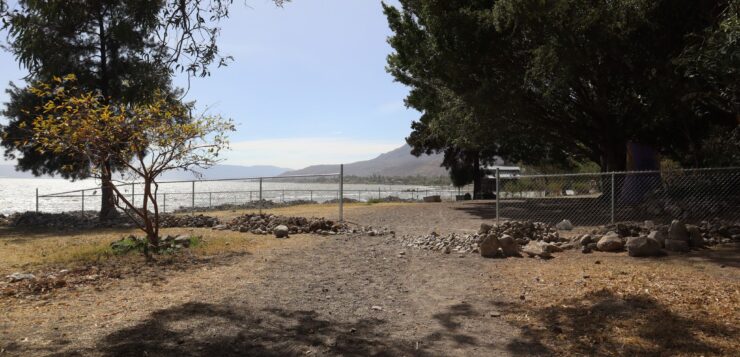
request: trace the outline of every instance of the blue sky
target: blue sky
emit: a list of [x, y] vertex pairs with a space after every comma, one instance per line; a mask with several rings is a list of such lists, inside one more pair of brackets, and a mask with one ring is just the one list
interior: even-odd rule
[[[196, 100], [199, 108], [234, 119], [238, 123], [237, 132], [231, 136], [232, 151], [227, 154], [227, 163], [245, 165], [273, 165], [291, 168], [299, 168], [313, 164], [349, 162], [371, 158], [402, 145], [410, 130], [410, 123], [420, 114], [403, 106], [403, 99], [408, 91], [385, 72], [386, 58], [391, 49], [385, 40], [390, 34], [379, 0], [295, 0], [278, 9], [269, 0], [247, 0], [248, 7], [236, 0], [230, 19], [223, 22], [220, 43], [221, 52], [234, 56], [235, 60], [228, 67], [213, 69], [211, 77], [193, 79], [187, 99]], [[0, 81], [3, 85], [24, 75], [7, 52], [0, 54]], [[182, 75], [175, 80], [178, 85], [185, 86], [187, 80]], [[0, 103], [8, 98], [2, 93]]]

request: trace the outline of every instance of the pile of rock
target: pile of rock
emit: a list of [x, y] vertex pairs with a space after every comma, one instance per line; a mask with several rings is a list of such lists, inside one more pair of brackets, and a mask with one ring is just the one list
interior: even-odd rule
[[558, 242], [565, 241], [560, 237], [556, 228], [546, 223], [541, 222], [519, 221], [507, 221], [496, 225], [482, 224], [477, 235], [492, 235], [500, 239], [502, 236], [511, 236], [519, 245], [526, 245], [531, 241]]
[[274, 234], [280, 238], [286, 237], [290, 234], [311, 233], [323, 235], [352, 234], [362, 233], [372, 236], [393, 233], [386, 228], [378, 229], [367, 226], [353, 228], [345, 223], [337, 222], [323, 218], [313, 218], [282, 216], [270, 214], [246, 214], [235, 218], [227, 223], [213, 226], [213, 229], [220, 230], [230, 230], [242, 232], [247, 232], [255, 234]]
[[11, 227], [56, 228], [71, 228], [80, 229], [101, 227], [101, 225], [96, 214], [90, 213], [75, 212], [69, 213], [38, 213], [30, 212], [14, 213], [6, 217], [3, 221], [6, 225]]
[[178, 215], [180, 216], [166, 214], [168, 215], [160, 215], [160, 224], [162, 228], [181, 227], [189, 227], [196, 228], [213, 227], [220, 224], [219, 218], [202, 215]]
[[[477, 234], [454, 234], [440, 235], [434, 232], [421, 236], [401, 236], [401, 244], [408, 247], [446, 252], [479, 253], [484, 257], [505, 257], [526, 255], [532, 257], [551, 258], [553, 253], [571, 249], [580, 249], [585, 254], [593, 251], [616, 252], [627, 250], [631, 257], [656, 256], [665, 254], [664, 250], [682, 252], [712, 244], [740, 241], [740, 226], [717, 222], [712, 223], [704, 222], [698, 225], [687, 225], [680, 221], [674, 221], [669, 225], [657, 225], [649, 220], [641, 224], [633, 223], [622, 223], [600, 227], [590, 233], [568, 238], [559, 236], [557, 228], [541, 222], [508, 221], [497, 225], [482, 224]], [[563, 223], [559, 229], [567, 229]]]
[[651, 221], [646, 221], [642, 224], [632, 223], [621, 223], [602, 227], [594, 232], [577, 237], [572, 241], [573, 245], [580, 247], [584, 253], [589, 253], [594, 250], [605, 251], [621, 251], [626, 248], [630, 256], [656, 256], [664, 254], [663, 249], [668, 251], [685, 252], [710, 245], [735, 241], [740, 241], [740, 226], [724, 224], [718, 221], [713, 223], [702, 222], [698, 225], [688, 225], [679, 220], [675, 220], [669, 225], [657, 225]]
[[461, 234], [453, 233], [445, 235], [440, 235], [435, 232], [421, 236], [401, 236], [401, 244], [407, 247], [438, 251], [449, 253], [453, 252], [466, 253], [479, 253], [485, 257], [519, 256], [523, 246], [538, 247], [542, 244], [547, 245], [545, 249], [554, 251], [560, 248], [547, 248], [551, 245], [555, 246], [565, 242], [559, 235], [555, 228], [545, 223], [537, 222], [508, 221], [497, 225], [482, 224], [477, 234]]
[[478, 252], [481, 236], [477, 234], [459, 234], [453, 233], [445, 235], [440, 235], [435, 232], [426, 235], [417, 237], [403, 235], [400, 239], [402, 245], [407, 247], [414, 248], [437, 251], [448, 253], [454, 252], [465, 253], [471, 253]]

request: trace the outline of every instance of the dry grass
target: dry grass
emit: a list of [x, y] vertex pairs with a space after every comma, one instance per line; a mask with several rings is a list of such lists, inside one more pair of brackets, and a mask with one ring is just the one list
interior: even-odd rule
[[[309, 204], [305, 205], [300, 205], [285, 207], [268, 209], [264, 209], [262, 213], [290, 216], [315, 217], [323, 217], [329, 219], [338, 219], [338, 204]], [[370, 207], [377, 208], [393, 207], [404, 205], [417, 205], [422, 203], [386, 202], [381, 203], [345, 203], [344, 210], [345, 215], [356, 215], [361, 214]], [[241, 210], [235, 210], [215, 211], [201, 212], [202, 214], [225, 219], [229, 219], [240, 215], [258, 213], [260, 209], [245, 209]], [[183, 215], [188, 213], [182, 213]]]
[[[101, 263], [114, 257], [110, 244], [130, 234], [141, 235], [141, 232], [135, 229], [101, 229], [92, 231], [62, 232], [55, 232], [32, 230], [15, 230], [4, 228], [0, 232], [0, 254], [3, 258], [0, 262], [0, 273], [8, 273], [40, 269], [46, 266], [75, 265], [94, 263]], [[162, 235], [173, 235], [186, 234], [202, 237], [200, 244], [188, 251], [197, 256], [208, 256], [237, 253], [249, 253], [255, 250], [279, 246], [286, 241], [270, 239], [270, 237], [230, 231], [216, 231], [206, 228], [168, 228], [161, 231]], [[306, 237], [294, 236], [300, 240]]]
[[[698, 353], [706, 355], [731, 355], [740, 350], [740, 341], [736, 338], [740, 333], [740, 282], [736, 267], [719, 268], [718, 264], [710, 260], [692, 260], [684, 256], [676, 256], [657, 259], [633, 259], [622, 254], [598, 253], [586, 255], [575, 252], [560, 253], [551, 261], [526, 260], [515, 259], [496, 264], [489, 273], [507, 289], [494, 289], [498, 295], [505, 296], [502, 302], [508, 309], [507, 319], [525, 331], [523, 344], [544, 344], [546, 348], [564, 355], [694, 355]], [[723, 252], [716, 252], [719, 259], [723, 259]]]

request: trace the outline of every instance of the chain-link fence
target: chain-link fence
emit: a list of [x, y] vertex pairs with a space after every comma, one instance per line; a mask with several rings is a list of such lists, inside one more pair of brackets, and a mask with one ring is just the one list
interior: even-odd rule
[[530, 220], [554, 223], [567, 219], [576, 225], [594, 225], [625, 221], [652, 220], [658, 222], [670, 222], [673, 218], [694, 222], [713, 219], [740, 221], [740, 168], [724, 168], [602, 173], [539, 175], [525, 175], [499, 178], [496, 215], [501, 220]]
[[[426, 197], [436, 197], [443, 201], [453, 201], [458, 196], [472, 193], [472, 187], [457, 189], [445, 187], [403, 184], [376, 184], [344, 183], [342, 173], [333, 174], [266, 177], [211, 180], [173, 181], [159, 183], [156, 195], [159, 211], [163, 213], [209, 211], [207, 210], [263, 209], [302, 204], [338, 205], [345, 202], [422, 201]], [[92, 212], [100, 210], [101, 200], [101, 187], [52, 193], [36, 193], [35, 211], [52, 213], [85, 211]], [[144, 197], [144, 187], [139, 183], [129, 183], [117, 182], [116, 187], [127, 199], [138, 207], [142, 204]]]

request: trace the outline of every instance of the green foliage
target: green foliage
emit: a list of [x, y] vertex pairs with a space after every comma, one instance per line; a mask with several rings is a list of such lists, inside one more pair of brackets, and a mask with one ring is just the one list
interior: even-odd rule
[[[85, 91], [97, 92], [106, 100], [129, 104], [150, 101], [157, 92], [171, 94], [172, 99], [181, 97], [182, 92], [171, 88], [171, 78], [175, 72], [184, 72], [191, 76], [208, 76], [212, 67], [226, 65], [231, 58], [220, 53], [217, 44], [220, 20], [228, 17], [233, 0], [170, 0], [152, 1], [130, 0], [113, 1], [103, 0], [76, 1], [62, 0], [19, 0], [8, 7], [6, 1], [0, 2], [1, 29], [7, 31], [8, 43], [5, 47], [13, 54], [20, 65], [28, 70], [27, 84], [39, 81], [49, 83], [53, 77], [73, 73], [77, 76], [77, 85]], [[74, 179], [90, 176], [89, 164], [77, 156], [50, 152], [40, 152], [32, 137], [31, 123], [38, 114], [33, 109], [43, 105], [36, 96], [30, 95], [27, 88], [11, 84], [8, 92], [10, 99], [1, 114], [9, 119], [9, 123], [0, 128], [6, 159], [17, 160], [17, 169], [37, 174], [57, 174]], [[279, 7], [286, 1], [274, 0]]]
[[550, 164], [569, 168], [575, 162], [596, 162], [602, 170], [623, 170], [626, 164], [626, 144], [631, 141], [651, 146], [666, 156], [691, 165], [703, 165], [702, 144], [720, 132], [737, 127], [737, 85], [738, 51], [737, 0], [712, 1], [626, 0], [611, 1], [565, 0], [452, 0], [400, 0], [401, 7], [384, 6], [393, 36], [388, 40], [395, 52], [388, 57], [388, 71], [400, 82], [411, 88], [406, 103], [422, 113], [407, 141], [414, 147], [415, 153], [455, 149], [479, 152], [484, 159], [497, 155], [511, 161], [532, 165]]
[[[151, 245], [157, 248], [159, 231], [158, 178], [162, 173], [174, 170], [192, 170], [196, 168], [207, 168], [218, 162], [221, 150], [229, 148], [227, 134], [235, 129], [233, 122], [219, 117], [191, 117], [191, 108], [167, 97], [161, 93], [156, 93], [151, 101], [138, 104], [111, 103], [99, 94], [83, 91], [76, 87], [75, 75], [69, 75], [62, 78], [55, 77], [51, 83], [36, 83], [29, 91], [45, 103], [34, 111], [39, 113], [32, 122], [33, 139], [39, 152], [80, 157], [91, 164], [91, 173], [98, 178], [111, 177], [110, 164], [124, 168], [139, 181], [143, 183], [143, 202], [137, 205], [130, 201], [128, 196], [109, 182], [103, 182], [104, 188], [110, 189], [115, 195], [115, 203], [146, 233]], [[74, 169], [62, 166], [61, 170]]]

